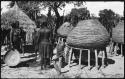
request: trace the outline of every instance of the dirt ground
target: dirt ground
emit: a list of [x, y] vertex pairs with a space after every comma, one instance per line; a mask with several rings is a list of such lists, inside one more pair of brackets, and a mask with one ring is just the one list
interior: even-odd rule
[[[82, 67], [80, 71], [78, 64], [77, 66], [77, 63], [73, 63], [72, 62], [71, 67], [68, 71], [68, 66], [65, 66], [65, 67], [60, 70], [62, 70], [62, 74], [60, 75], [59, 76], [54, 68], [51, 68], [47, 70], [42, 70], [40, 69], [40, 65], [35, 64], [34, 61], [35, 61], [34, 58], [34, 54], [32, 53], [25, 53], [25, 56], [21, 55], [21, 62], [15, 67], [8, 67], [6, 64], [2, 63], [1, 66], [1, 78], [124, 78], [124, 57], [119, 56], [115, 56], [108, 58], [110, 63], [104, 68], [99, 68], [99, 70], [95, 70], [97, 69], [94, 67], [90, 68], [92, 69], [90, 70], [87, 69], [87, 65], [82, 64]], [[33, 66], [36, 65], [38, 66]]]

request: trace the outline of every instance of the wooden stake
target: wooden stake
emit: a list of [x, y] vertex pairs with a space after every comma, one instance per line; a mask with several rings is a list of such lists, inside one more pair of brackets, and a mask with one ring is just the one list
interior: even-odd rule
[[58, 45], [60, 41], [60, 36], [58, 39], [58, 43], [57, 41]]
[[90, 49], [88, 49], [88, 67], [90, 70]]
[[79, 69], [81, 69], [81, 61], [82, 49], [80, 49], [79, 60]]
[[104, 68], [105, 65], [104, 65], [105, 53], [104, 51], [101, 51], [103, 55], [102, 56], [102, 67]]
[[95, 65], [97, 69], [98, 67], [98, 60], [97, 49], [95, 49]]
[[65, 38], [62, 38], [62, 43], [64, 39]]
[[59, 60], [59, 68], [61, 72], [62, 62], [62, 57], [60, 57]]
[[123, 47], [122, 49], [123, 45], [121, 43], [121, 56], [123, 56]]
[[72, 48], [71, 48], [69, 52], [69, 58], [68, 65], [70, 71], [70, 64], [71, 60]]
[[64, 51], [65, 56], [65, 60], [66, 64], [67, 62], [68, 58], [67, 60], [67, 55], [69, 52], [68, 51], [68, 47], [66, 45]]

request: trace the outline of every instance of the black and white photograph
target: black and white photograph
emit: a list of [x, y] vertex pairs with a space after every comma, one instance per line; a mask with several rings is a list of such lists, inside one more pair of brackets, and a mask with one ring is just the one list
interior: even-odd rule
[[65, 1], [53, 1], [35, 0], [33, 1], [1, 1], [1, 26], [0, 30], [1, 64], [1, 78], [59, 78], [124, 78], [124, 1]]

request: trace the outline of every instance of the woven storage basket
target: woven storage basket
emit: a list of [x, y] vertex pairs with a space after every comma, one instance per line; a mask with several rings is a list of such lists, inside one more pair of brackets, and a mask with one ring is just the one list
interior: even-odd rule
[[125, 44], [124, 43], [124, 21], [120, 22], [119, 23], [114, 29], [113, 27], [112, 36], [114, 42]]
[[63, 37], [67, 37], [67, 36], [71, 31], [74, 27], [68, 22], [65, 22], [65, 23], [61, 25], [57, 31], [58, 34]]
[[20, 58], [21, 60], [20, 55], [19, 50], [18, 52], [15, 48], [15, 50], [6, 51], [8, 52], [5, 54], [4, 60], [5, 64], [7, 64], [9, 66], [15, 66], [19, 64], [20, 62]]
[[104, 28], [98, 20], [94, 20], [90, 19], [91, 20], [86, 20], [80, 21], [77, 25], [69, 34], [66, 41], [67, 41], [67, 44], [74, 47], [85, 48], [100, 48], [104, 47], [108, 44], [109, 40], [109, 35], [106, 29], [107, 28]]

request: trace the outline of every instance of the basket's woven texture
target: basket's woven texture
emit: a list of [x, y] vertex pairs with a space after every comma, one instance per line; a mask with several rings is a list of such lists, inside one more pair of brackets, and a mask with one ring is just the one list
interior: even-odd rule
[[67, 40], [67, 44], [74, 47], [85, 48], [100, 48], [104, 47], [108, 44], [109, 40], [109, 35], [106, 29], [107, 28], [104, 28], [98, 20], [93, 20], [92, 19], [88, 20], [80, 21], [77, 25], [68, 35]]
[[74, 27], [68, 22], [65, 22], [65, 23], [61, 25], [57, 31], [58, 34], [63, 37], [67, 37], [67, 36], [71, 31]]
[[16, 22], [14, 21], [19, 21], [19, 26], [24, 28], [24, 30], [26, 30], [30, 28], [33, 29], [31, 28], [36, 28], [36, 26], [35, 22], [30, 19], [17, 5], [15, 2], [15, 5], [11, 8], [10, 9], [10, 10], [6, 12], [1, 15], [1, 23], [4, 27], [1, 28], [11, 28], [11, 23]]
[[15, 66], [19, 64], [20, 62], [20, 55], [19, 51], [15, 50], [12, 50], [8, 51], [5, 55], [4, 62], [9, 66]]
[[113, 27], [112, 36], [114, 42], [125, 44], [124, 43], [124, 21], [120, 22], [119, 23], [114, 29]]

